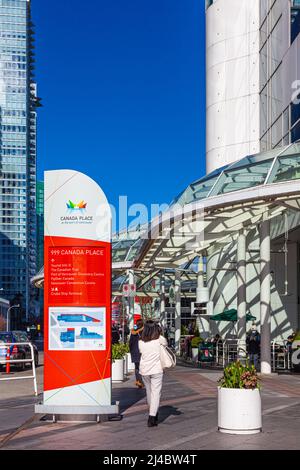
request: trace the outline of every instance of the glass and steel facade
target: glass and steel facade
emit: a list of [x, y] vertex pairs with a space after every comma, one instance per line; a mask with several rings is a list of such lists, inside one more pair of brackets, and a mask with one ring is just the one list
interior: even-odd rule
[[282, 146], [300, 139], [300, 100], [294, 96], [295, 89], [299, 88], [295, 81], [299, 77], [293, 77], [291, 70], [295, 61], [298, 61], [298, 48], [296, 42], [300, 32], [300, 0], [293, 0], [286, 4], [280, 0], [275, 0], [273, 3], [262, 2], [260, 17], [260, 100], [261, 104], [260, 123], [260, 132], [261, 150]]
[[36, 271], [36, 115], [36, 111], [39, 101], [36, 95], [36, 88], [33, 75], [33, 25], [31, 21], [30, 6], [30, 0], [0, 0], [0, 172], [0, 246], [1, 250], [0, 267], [0, 286], [3, 290], [4, 297], [10, 301], [17, 296], [22, 301], [22, 316], [28, 318], [34, 301], [34, 294], [30, 285], [30, 279]]

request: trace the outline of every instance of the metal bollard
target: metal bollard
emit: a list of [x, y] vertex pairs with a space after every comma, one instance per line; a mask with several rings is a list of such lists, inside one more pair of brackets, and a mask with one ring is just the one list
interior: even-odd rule
[[6, 356], [6, 373], [9, 374], [10, 374], [10, 348], [8, 345]]

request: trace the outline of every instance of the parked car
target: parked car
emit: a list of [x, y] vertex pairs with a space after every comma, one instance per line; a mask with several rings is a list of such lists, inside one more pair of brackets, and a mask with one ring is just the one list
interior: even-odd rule
[[[39, 363], [39, 355], [37, 347], [33, 344], [28, 336], [27, 332], [23, 331], [12, 331], [10, 332], [0, 332], [0, 366], [5, 366], [6, 362], [7, 347], [2, 345], [6, 343], [31, 343], [33, 347], [35, 366], [37, 367]], [[30, 359], [31, 357], [31, 350], [29, 345], [25, 344], [15, 345], [10, 346], [10, 356], [11, 360]], [[18, 368], [20, 370], [24, 370], [26, 366], [26, 361], [21, 363], [11, 363], [11, 367], [13, 366]]]

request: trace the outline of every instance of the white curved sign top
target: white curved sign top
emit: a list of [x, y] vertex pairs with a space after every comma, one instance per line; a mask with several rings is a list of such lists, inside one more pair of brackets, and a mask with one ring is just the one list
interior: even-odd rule
[[45, 236], [56, 236], [87, 239], [107, 242], [111, 242], [111, 210], [106, 197], [102, 190], [95, 181], [82, 173], [71, 170], [57, 170], [45, 172], [45, 212], [47, 215], [47, 220], [45, 224]]

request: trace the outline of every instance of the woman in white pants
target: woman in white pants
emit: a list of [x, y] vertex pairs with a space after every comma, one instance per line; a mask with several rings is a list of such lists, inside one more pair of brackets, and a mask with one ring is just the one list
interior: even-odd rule
[[149, 410], [148, 426], [150, 427], [157, 426], [158, 422], [158, 414], [163, 378], [163, 370], [160, 359], [160, 344], [167, 345], [167, 341], [161, 334], [161, 329], [157, 323], [149, 319], [144, 325], [144, 328], [139, 341], [139, 350], [141, 354], [140, 367], [140, 373], [142, 376], [146, 389], [147, 399]]

